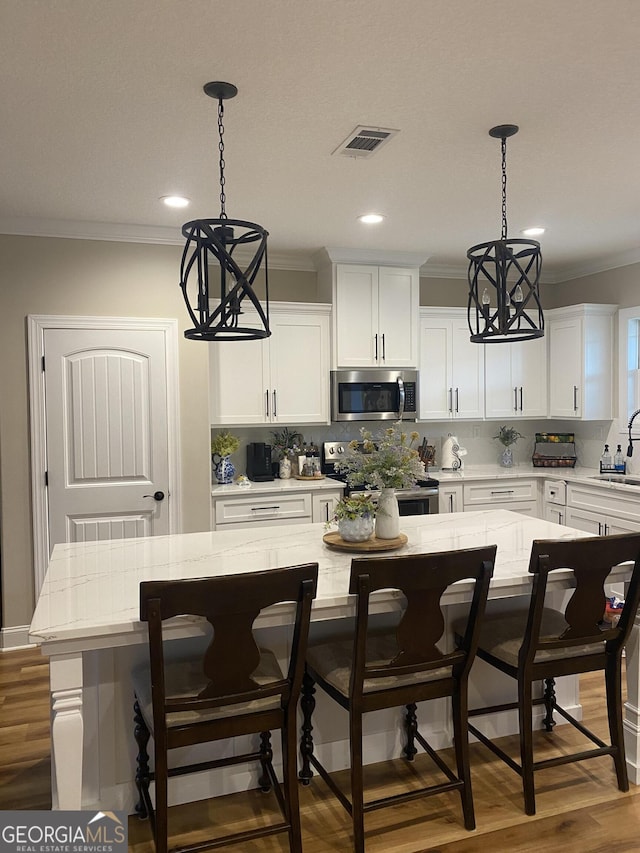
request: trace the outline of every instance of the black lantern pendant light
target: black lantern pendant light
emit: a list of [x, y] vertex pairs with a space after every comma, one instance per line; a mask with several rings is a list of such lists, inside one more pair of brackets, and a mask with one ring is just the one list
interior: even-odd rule
[[[193, 220], [182, 225], [182, 233], [186, 240], [181, 265], [180, 286], [194, 327], [183, 332], [186, 338], [208, 341], [261, 339], [270, 336], [268, 302], [267, 231], [257, 224], [248, 221], [228, 219], [225, 210], [224, 142], [223, 133], [224, 101], [237, 95], [237, 87], [226, 82], [209, 82], [204, 87], [204, 93], [218, 100], [218, 113], [220, 188], [220, 215], [218, 219]], [[255, 251], [252, 259], [244, 270], [233, 253], [240, 246], [242, 250], [255, 245]], [[253, 290], [254, 282], [261, 268], [264, 268], [265, 292], [264, 308]], [[247, 326], [242, 321], [243, 309], [250, 302], [258, 319]], [[215, 281], [210, 281], [210, 265], [219, 264], [219, 289], [215, 293]]]
[[502, 231], [500, 240], [479, 244], [470, 248], [466, 254], [469, 261], [468, 276], [469, 284], [468, 321], [472, 342], [487, 343], [520, 341], [542, 337], [544, 333], [544, 319], [539, 297], [539, 281], [542, 263], [540, 245], [537, 241], [522, 239], [507, 239], [506, 188], [506, 139], [519, 131], [516, 125], [501, 125], [490, 129], [489, 136], [501, 139], [502, 155]]

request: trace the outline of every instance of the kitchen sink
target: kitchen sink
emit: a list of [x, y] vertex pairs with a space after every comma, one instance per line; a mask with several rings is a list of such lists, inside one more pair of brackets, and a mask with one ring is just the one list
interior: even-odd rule
[[600, 481], [606, 481], [610, 482], [636, 486], [640, 486], [640, 478], [629, 477], [625, 475], [607, 474], [601, 474], [590, 477]]

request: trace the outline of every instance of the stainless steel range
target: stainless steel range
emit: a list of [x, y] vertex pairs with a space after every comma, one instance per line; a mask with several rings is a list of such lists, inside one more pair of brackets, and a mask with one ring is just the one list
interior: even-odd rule
[[[426, 480], [419, 481], [414, 488], [396, 490], [400, 516], [432, 514], [438, 513], [439, 495], [439, 481], [428, 476]], [[321, 469], [324, 474], [346, 483], [346, 476], [335, 471], [335, 462], [347, 453], [348, 447], [348, 442], [333, 441], [335, 442], [324, 442], [322, 448]], [[376, 492], [367, 489], [363, 486], [354, 488], [346, 486], [347, 495], [356, 491], [368, 493], [375, 498]]]

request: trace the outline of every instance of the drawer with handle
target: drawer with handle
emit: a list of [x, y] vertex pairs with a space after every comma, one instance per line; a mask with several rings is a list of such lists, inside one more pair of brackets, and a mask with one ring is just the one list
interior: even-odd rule
[[215, 500], [215, 525], [260, 522], [267, 521], [286, 521], [298, 519], [311, 521], [312, 514], [311, 503], [311, 495], [307, 493], [286, 495], [273, 495], [256, 498], [245, 497], [232, 499]]
[[475, 505], [510, 503], [516, 501], [535, 501], [537, 497], [537, 480], [526, 480], [514, 479], [501, 482], [495, 482], [491, 484], [481, 483], [476, 484], [470, 483], [465, 483], [463, 496], [465, 508], [471, 508]]

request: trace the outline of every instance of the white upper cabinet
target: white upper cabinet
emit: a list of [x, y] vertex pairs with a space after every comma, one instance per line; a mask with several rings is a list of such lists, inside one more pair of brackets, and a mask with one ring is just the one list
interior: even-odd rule
[[417, 269], [340, 264], [336, 268], [336, 282], [334, 306], [336, 339], [336, 364], [338, 368], [387, 367], [418, 367], [418, 329], [419, 277]]
[[484, 418], [484, 345], [471, 343], [466, 309], [420, 309], [420, 352], [419, 379], [420, 385], [419, 420], [480, 419]]
[[217, 342], [210, 343], [210, 391], [211, 423], [225, 425], [329, 423], [330, 306], [299, 303], [284, 303], [270, 306], [271, 337], [262, 340]]
[[394, 252], [379, 252], [371, 250], [323, 249], [316, 258], [319, 298], [333, 304], [333, 318], [332, 369], [391, 368], [417, 368], [419, 364], [419, 268], [428, 258], [414, 253]]
[[614, 345], [614, 320], [618, 306], [607, 304], [583, 304], [547, 311], [545, 317], [548, 340], [549, 390], [549, 417], [589, 420], [611, 420], [614, 415], [613, 403], [614, 371], [613, 351]]
[[526, 341], [485, 345], [485, 413], [487, 418], [527, 418], [547, 416], [547, 339], [543, 337]]

